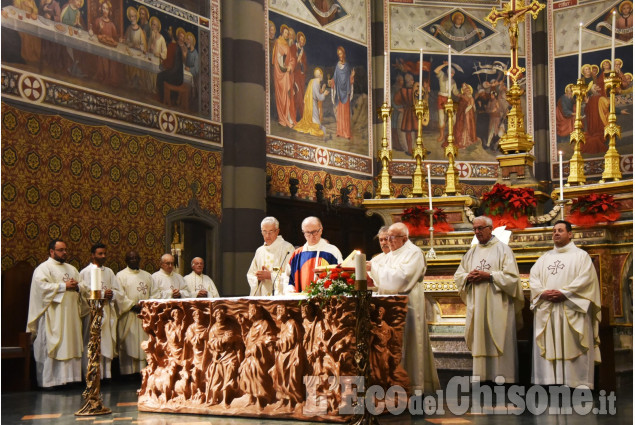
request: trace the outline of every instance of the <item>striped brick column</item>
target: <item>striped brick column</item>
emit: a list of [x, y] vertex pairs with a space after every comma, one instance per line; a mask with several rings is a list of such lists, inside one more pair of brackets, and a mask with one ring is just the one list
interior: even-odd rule
[[530, 54], [532, 55], [534, 94], [533, 100], [534, 104], [533, 108], [534, 112], [534, 154], [536, 158], [535, 165], [535, 176], [537, 181], [546, 181], [550, 180], [549, 164], [550, 160], [549, 147], [550, 142], [549, 137], [549, 124], [548, 61], [547, 16], [548, 9], [538, 14], [537, 19], [532, 22], [532, 50]]
[[249, 293], [246, 274], [256, 248], [261, 245], [260, 222], [265, 215], [266, 180], [265, 121], [265, 21], [263, 0], [223, 0], [221, 5], [222, 15], [222, 105], [223, 133], [223, 210], [221, 230], [221, 243], [223, 255], [221, 291], [223, 296], [234, 295], [245, 295]]

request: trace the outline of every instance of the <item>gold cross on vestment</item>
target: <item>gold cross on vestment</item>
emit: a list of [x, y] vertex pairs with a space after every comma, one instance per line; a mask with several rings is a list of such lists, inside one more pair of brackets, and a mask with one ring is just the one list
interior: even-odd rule
[[537, 0], [533, 0], [529, 5], [525, 5], [524, 0], [513, 0], [504, 4], [502, 10], [496, 10], [494, 6], [486, 19], [495, 27], [499, 19], [503, 19], [505, 24], [508, 28], [510, 38], [511, 62], [511, 66], [508, 72], [514, 82], [518, 80], [525, 69], [518, 66], [518, 24], [524, 20], [526, 13], [530, 13], [535, 20], [539, 12], [545, 8], [545, 4], [541, 4]]

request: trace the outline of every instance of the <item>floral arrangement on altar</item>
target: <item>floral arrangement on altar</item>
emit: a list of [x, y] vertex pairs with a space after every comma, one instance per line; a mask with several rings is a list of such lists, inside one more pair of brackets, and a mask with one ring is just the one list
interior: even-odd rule
[[[429, 208], [422, 206], [416, 206], [404, 209], [401, 215], [401, 222], [405, 224], [408, 228], [410, 236], [418, 237], [419, 236], [429, 236], [430, 219]], [[433, 221], [433, 228], [436, 233], [446, 233], [454, 230], [451, 224], [447, 223], [447, 216], [442, 208], [434, 208]]]
[[582, 196], [573, 200], [569, 220], [572, 223], [579, 226], [591, 226], [601, 222], [612, 222], [618, 219], [620, 215], [617, 202], [614, 199], [613, 195], [602, 193], [590, 193], [592, 194]]
[[531, 215], [535, 212], [536, 202], [533, 188], [512, 188], [502, 184], [496, 183], [490, 191], [482, 194], [482, 205], [483, 213], [492, 219], [494, 228], [505, 225], [509, 229], [523, 229], [531, 226], [529, 219]]
[[304, 292], [308, 299], [318, 298], [324, 300], [333, 296], [339, 297], [352, 295], [355, 288], [354, 284], [355, 280], [355, 273], [336, 266], [331, 269], [328, 268], [323, 272], [318, 275], [318, 280], [311, 282]]

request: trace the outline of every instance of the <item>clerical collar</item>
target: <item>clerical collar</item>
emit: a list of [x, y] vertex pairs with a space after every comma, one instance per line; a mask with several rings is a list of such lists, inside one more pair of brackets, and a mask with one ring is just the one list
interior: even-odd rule
[[575, 245], [572, 240], [566, 245], [561, 247], [559, 247], [554, 244], [554, 249], [558, 252], [565, 252], [574, 247], [575, 247]]
[[496, 238], [496, 236], [492, 235], [488, 241], [486, 243], [482, 244], [479, 241], [479, 245], [484, 246], [490, 245], [489, 244], [494, 242]]

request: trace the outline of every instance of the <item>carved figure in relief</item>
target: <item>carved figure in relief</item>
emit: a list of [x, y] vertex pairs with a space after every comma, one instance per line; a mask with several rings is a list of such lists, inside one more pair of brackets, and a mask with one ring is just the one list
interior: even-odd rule
[[407, 375], [405, 376], [404, 370], [398, 367], [401, 361], [400, 344], [396, 344], [395, 331], [384, 319], [386, 315], [386, 310], [383, 306], [379, 306], [376, 310], [373, 326], [371, 328], [370, 353], [369, 359], [370, 363], [371, 377], [373, 384], [388, 385], [397, 385], [403, 382], [404, 378], [407, 380]]
[[189, 389], [192, 399], [199, 402], [205, 398], [205, 368], [204, 361], [205, 349], [208, 338], [209, 316], [209, 308], [200, 308], [194, 304], [192, 311], [193, 323], [187, 328], [185, 336], [185, 344], [182, 358], [188, 362], [186, 369], [190, 371], [191, 380]]
[[276, 306], [276, 320], [280, 330], [276, 344], [276, 349], [275, 364], [271, 371], [276, 397], [278, 400], [276, 407], [283, 407], [293, 408], [304, 400], [305, 391], [303, 381], [305, 366], [305, 355], [302, 340], [301, 332], [298, 323], [289, 314], [285, 305], [281, 304]]
[[204, 363], [209, 363], [206, 374], [207, 385], [206, 389], [207, 403], [214, 404], [224, 403], [227, 407], [238, 394], [238, 371], [243, 355], [242, 339], [239, 325], [227, 317], [225, 306], [219, 306], [213, 312], [214, 323], [209, 330], [209, 338]]
[[169, 314], [171, 318], [165, 325], [165, 335], [167, 343], [167, 350], [170, 358], [182, 358], [183, 354], [184, 322], [184, 312], [179, 308], [173, 308]]
[[244, 339], [245, 347], [245, 359], [239, 369], [239, 388], [249, 396], [248, 404], [263, 408], [272, 401], [272, 397], [274, 393], [273, 382], [269, 374], [269, 370], [274, 365], [273, 347], [275, 343], [277, 330], [264, 316], [264, 311], [262, 307], [254, 303], [250, 303], [248, 309], [248, 320], [252, 323]]

